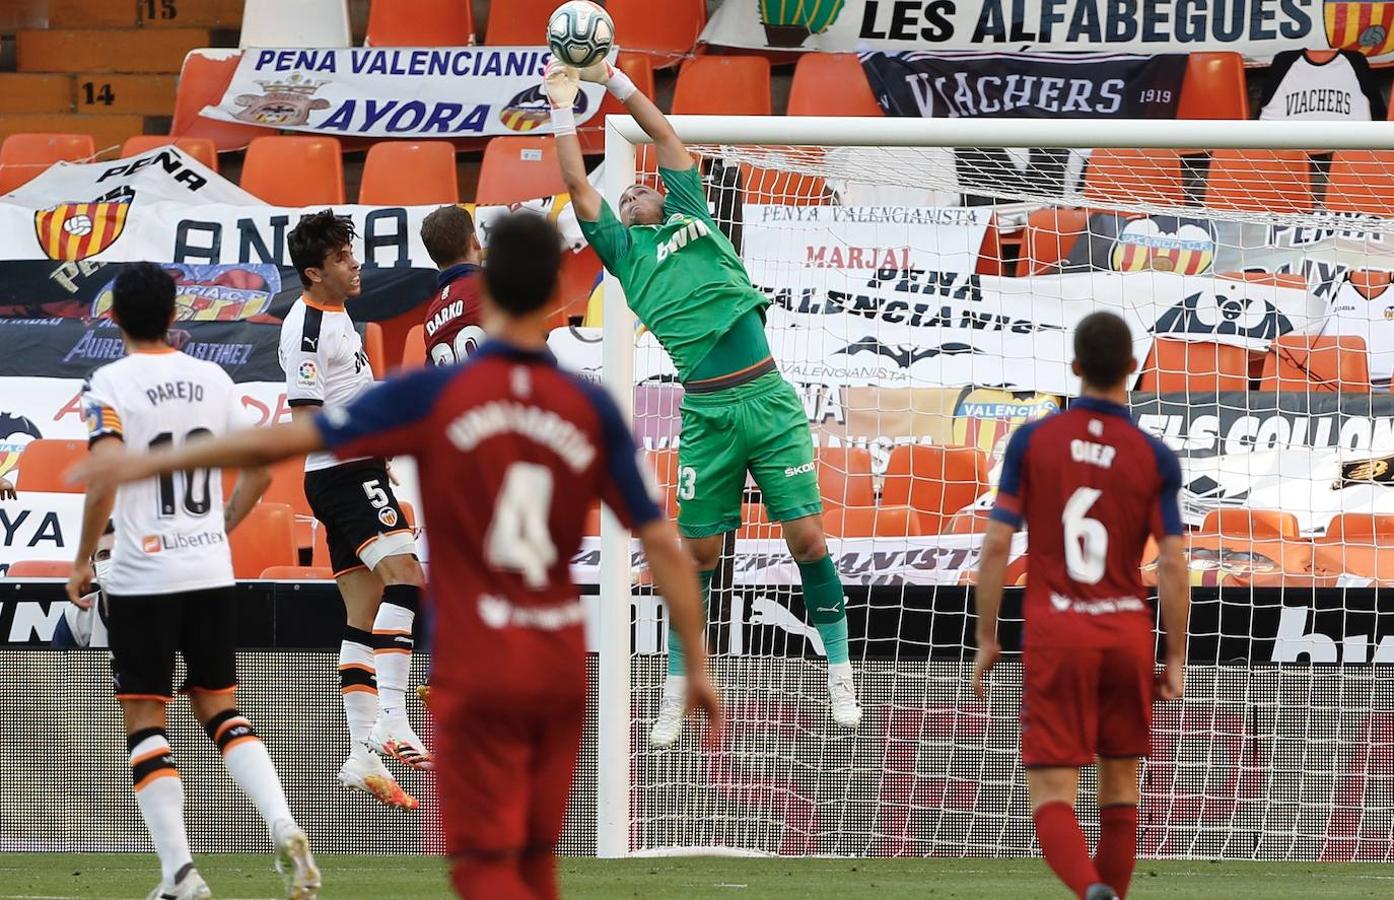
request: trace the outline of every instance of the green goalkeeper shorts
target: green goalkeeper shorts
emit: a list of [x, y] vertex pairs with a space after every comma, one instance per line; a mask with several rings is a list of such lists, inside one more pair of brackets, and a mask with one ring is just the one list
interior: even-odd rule
[[703, 394], [686, 394], [681, 404], [682, 424], [677, 491], [679, 505], [678, 524], [682, 535], [697, 539], [737, 529], [742, 523], [742, 502], [747, 470], [754, 476], [772, 520], [782, 522], [822, 513], [822, 508], [810, 430], [804, 407], [793, 387], [776, 371], [743, 385]]

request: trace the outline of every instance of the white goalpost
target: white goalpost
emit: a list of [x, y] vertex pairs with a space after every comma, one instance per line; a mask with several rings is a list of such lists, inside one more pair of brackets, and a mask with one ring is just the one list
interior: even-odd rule
[[[804, 400], [816, 449], [830, 548], [846, 587], [852, 654], [864, 719], [855, 733], [829, 721], [820, 638], [804, 619], [797, 569], [749, 482], [742, 530], [729, 539], [711, 601], [713, 672], [731, 714], [724, 744], [708, 749], [690, 722], [676, 747], [657, 751], [647, 741], [664, 679], [666, 622], [627, 532], [607, 512], [602, 521], [599, 568], [596, 844], [599, 857], [695, 852], [857, 856], [1023, 856], [1035, 852], [1016, 744], [1021, 671], [1013, 656], [996, 672], [988, 702], [971, 697], [971, 584], [1003, 446], [1014, 427], [1067, 405], [1079, 386], [1069, 370], [1072, 325], [1089, 312], [1109, 308], [1128, 320], [1141, 369], [1131, 393], [1134, 419], [1178, 450], [1194, 601], [1186, 699], [1156, 707], [1153, 756], [1144, 766], [1139, 851], [1149, 857], [1310, 860], [1394, 860], [1394, 597], [1394, 525], [1394, 123], [834, 118], [675, 116], [669, 121], [700, 161], [716, 220], [739, 251], [755, 286], [772, 297], [766, 329], [777, 363]], [[605, 274], [600, 376], [635, 426], [673, 511], [681, 388], [662, 348], [635, 323], [616, 278]], [[611, 206], [634, 181], [658, 185], [647, 137], [629, 116], [607, 118], [603, 193]], [[1029, 558], [1029, 537], [1018, 534], [1008, 584], [1020, 584]], [[1020, 641], [1019, 601], [1007, 601], [1003, 643]]]

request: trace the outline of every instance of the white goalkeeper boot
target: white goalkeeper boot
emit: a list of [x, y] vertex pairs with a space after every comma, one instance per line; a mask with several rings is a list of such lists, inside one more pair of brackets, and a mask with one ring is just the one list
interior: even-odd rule
[[686, 691], [685, 676], [668, 676], [660, 703], [658, 715], [650, 731], [649, 740], [650, 745], [657, 748], [667, 748], [676, 743], [682, 731], [686, 704]]
[[275, 863], [276, 870], [281, 874], [287, 885], [287, 896], [292, 900], [315, 900], [321, 885], [321, 876], [310, 850], [308, 839], [303, 831], [293, 822], [280, 823], [273, 831], [273, 840], [276, 846], [277, 857]]
[[174, 884], [168, 884], [163, 881], [149, 893], [146, 900], [210, 900], [212, 893], [210, 888], [195, 868], [190, 863], [179, 874]]
[[862, 710], [857, 700], [855, 685], [850, 665], [829, 666], [828, 686], [831, 714], [835, 723], [843, 728], [852, 729], [858, 728], [862, 717]]

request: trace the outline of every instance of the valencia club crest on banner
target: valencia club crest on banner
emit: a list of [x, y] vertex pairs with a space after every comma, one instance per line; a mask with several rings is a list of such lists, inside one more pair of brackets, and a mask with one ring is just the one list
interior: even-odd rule
[[86, 259], [101, 252], [113, 244], [123, 231], [134, 194], [128, 187], [91, 202], [65, 202], [34, 213], [36, 237], [41, 248], [50, 259], [60, 261], [74, 261]]
[[1324, 4], [1324, 17], [1328, 42], [1332, 49], [1351, 50], [1370, 56], [1379, 56], [1394, 50], [1394, 41], [1390, 38], [1394, 29], [1394, 2], [1351, 2], [1347, 0], [1327, 0]]

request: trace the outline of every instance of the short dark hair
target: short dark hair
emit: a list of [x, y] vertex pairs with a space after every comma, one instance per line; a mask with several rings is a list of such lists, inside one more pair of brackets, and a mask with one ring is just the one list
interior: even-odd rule
[[112, 294], [112, 312], [119, 326], [128, 336], [140, 340], [157, 340], [166, 335], [176, 308], [176, 285], [173, 277], [158, 265], [150, 262], [140, 262], [126, 266], [115, 279]]
[[471, 239], [474, 233], [474, 222], [469, 212], [461, 206], [451, 204], [438, 208], [425, 217], [420, 230], [420, 234], [427, 253], [438, 267], [442, 268], [462, 260], [469, 252]]
[[486, 287], [494, 302], [510, 316], [522, 316], [540, 309], [550, 301], [558, 282], [561, 259], [561, 240], [555, 225], [547, 218], [535, 212], [515, 210], [493, 221], [489, 233], [488, 251], [483, 270]]
[[1131, 371], [1134, 358], [1131, 332], [1125, 321], [1114, 313], [1101, 311], [1089, 314], [1078, 323], [1073, 340], [1075, 358], [1079, 365], [1082, 379], [1095, 388], [1113, 388], [1123, 381]]
[[329, 255], [351, 243], [357, 234], [351, 219], [335, 215], [331, 208], [302, 217], [287, 238], [287, 246], [292, 264], [298, 273], [304, 287], [308, 288], [313, 284], [306, 273], [309, 268], [322, 268]]

